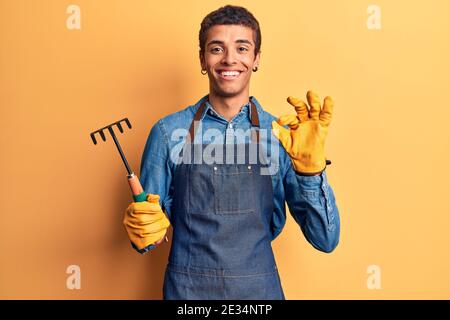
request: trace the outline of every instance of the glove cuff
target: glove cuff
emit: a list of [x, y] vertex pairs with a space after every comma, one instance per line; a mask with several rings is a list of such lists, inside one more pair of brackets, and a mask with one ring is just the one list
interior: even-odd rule
[[325, 171], [326, 167], [322, 170], [317, 172], [311, 173], [307, 173], [303, 172], [295, 171], [297, 175], [302, 176], [314, 176], [319, 175], [323, 172]]
[[156, 249], [156, 245], [150, 244], [152, 245], [149, 245], [142, 249], [139, 249], [134, 243], [130, 241], [130, 242], [132, 246], [138, 253], [143, 254], [154, 249], [155, 247]]
[[326, 170], [327, 165], [329, 165], [331, 164], [331, 160], [326, 160], [325, 162], [325, 166], [322, 170], [315, 172], [302, 172], [294, 169], [295, 173], [301, 176], [312, 176], [319, 175]]

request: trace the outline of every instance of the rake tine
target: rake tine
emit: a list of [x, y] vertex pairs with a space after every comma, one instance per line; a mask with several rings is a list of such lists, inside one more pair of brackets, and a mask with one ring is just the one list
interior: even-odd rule
[[103, 141], [106, 141], [106, 138], [104, 133], [103, 130], [100, 130], [99, 133]]
[[131, 124], [128, 119], [129, 118], [126, 118], [124, 119], [127, 125], [130, 129], [132, 128]]
[[117, 127], [118, 127], [120, 132], [123, 133], [124, 132], [122, 126], [120, 122], [117, 123]]
[[93, 140], [94, 145], [98, 144], [97, 143], [95, 136], [95, 133], [91, 133], [90, 135], [92, 140]]

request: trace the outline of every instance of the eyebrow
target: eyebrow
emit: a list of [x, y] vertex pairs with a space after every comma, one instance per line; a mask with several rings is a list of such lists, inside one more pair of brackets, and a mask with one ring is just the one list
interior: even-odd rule
[[[223, 41], [217, 40], [212, 40], [206, 45], [209, 46], [215, 44], [223, 45], [224, 43]], [[251, 45], [253, 45], [249, 40], [243, 39], [239, 39], [234, 42], [239, 43], [243, 43]]]

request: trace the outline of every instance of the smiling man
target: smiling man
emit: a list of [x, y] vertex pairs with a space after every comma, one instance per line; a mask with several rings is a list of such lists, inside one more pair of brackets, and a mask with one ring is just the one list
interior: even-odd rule
[[295, 107], [296, 114], [276, 118], [265, 111], [255, 97], [249, 95], [252, 72], [257, 72], [260, 60], [261, 34], [258, 22], [251, 13], [244, 8], [235, 6], [225, 6], [207, 15], [202, 22], [199, 36], [201, 73], [209, 77], [209, 93], [193, 105], [161, 119], [153, 126], [146, 144], [141, 163], [141, 181], [147, 195], [147, 201], [131, 203], [125, 213], [124, 224], [135, 249], [142, 253], [149, 251], [162, 242], [170, 223], [173, 228], [173, 239], [163, 287], [164, 299], [285, 299], [271, 244], [283, 229], [286, 219], [285, 202], [307, 241], [317, 249], [324, 252], [331, 252], [339, 244], [340, 218], [333, 191], [327, 180], [324, 147], [334, 105], [329, 96], [321, 104], [317, 95], [310, 91], [307, 95], [308, 104], [290, 96], [287, 101]]

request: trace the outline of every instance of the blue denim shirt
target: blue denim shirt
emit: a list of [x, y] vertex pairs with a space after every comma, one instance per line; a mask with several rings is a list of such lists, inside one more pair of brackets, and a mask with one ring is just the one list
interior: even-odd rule
[[[285, 202], [288, 206], [291, 214], [299, 226], [308, 242], [317, 249], [324, 252], [331, 252], [338, 245], [340, 232], [340, 218], [333, 191], [327, 180], [326, 171], [322, 172], [320, 176], [301, 176], [295, 173], [290, 158], [280, 143], [271, 133], [271, 122], [277, 118], [263, 110], [261, 106], [254, 97], [250, 97], [256, 106], [259, 115], [261, 143], [265, 150], [270, 163], [273, 192], [273, 197], [274, 210], [271, 223], [271, 235], [273, 240], [281, 233], [286, 221], [286, 213]], [[141, 174], [140, 179], [145, 192], [160, 195], [160, 203], [170, 220], [172, 214], [171, 207], [173, 195], [173, 189], [172, 182], [177, 163], [176, 158], [184, 144], [191, 123], [197, 110], [206, 98], [206, 95], [194, 105], [160, 119], [152, 128], [145, 146], [141, 162]], [[244, 105], [236, 116], [228, 121], [217, 113], [207, 101], [205, 110], [195, 136], [194, 142], [198, 143], [199, 139], [204, 143], [208, 143], [208, 133], [218, 134], [213, 139], [220, 135], [229, 143], [231, 138], [234, 144], [241, 138], [248, 139], [242, 132], [248, 132], [251, 126], [250, 118], [251, 112], [250, 103]]]

